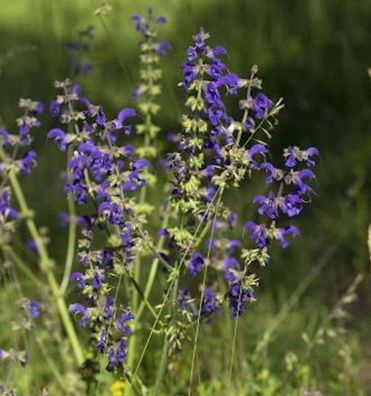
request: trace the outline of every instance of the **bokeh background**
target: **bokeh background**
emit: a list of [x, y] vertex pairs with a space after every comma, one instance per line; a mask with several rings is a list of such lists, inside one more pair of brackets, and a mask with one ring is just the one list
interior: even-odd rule
[[[303, 348], [301, 336], [321, 322], [359, 273], [365, 276], [357, 291], [358, 299], [348, 309], [350, 316], [343, 324], [350, 331], [344, 340], [352, 347], [354, 376], [366, 393], [371, 391], [371, 298], [369, 277], [370, 267], [367, 234], [371, 211], [371, 85], [368, 69], [371, 65], [371, 2], [367, 0], [160, 0], [145, 1], [111, 0], [112, 12], [98, 16], [94, 12], [102, 3], [94, 0], [0, 0], [0, 123], [10, 129], [14, 126], [18, 97], [29, 97], [48, 103], [54, 95], [53, 81], [71, 75], [71, 60], [66, 50], [67, 43], [76, 39], [78, 31], [91, 24], [95, 26], [91, 52], [86, 57], [96, 67], [86, 78], [76, 77], [91, 101], [102, 103], [113, 117], [120, 108], [133, 104], [131, 92], [138, 79], [138, 36], [129, 20], [133, 13], [145, 13], [149, 5], [168, 18], [168, 23], [162, 30], [162, 37], [171, 43], [172, 49], [163, 61], [164, 69], [162, 107], [158, 123], [163, 126], [162, 139], [170, 131], [178, 131], [184, 92], [176, 85], [181, 79], [180, 67], [192, 35], [202, 26], [211, 33], [211, 41], [228, 49], [230, 70], [242, 76], [248, 76], [252, 64], [257, 64], [268, 95], [276, 100], [282, 96], [286, 105], [273, 139], [273, 152], [279, 153], [285, 145], [317, 146], [321, 151], [316, 188], [318, 196], [300, 221], [302, 237], [283, 252], [277, 251], [274, 260], [260, 274], [259, 300], [244, 319], [245, 323], [242, 332], [243, 351], [248, 352], [264, 329], [279, 321], [280, 325], [267, 351], [271, 371], [278, 373], [287, 351], [299, 351]], [[46, 124], [38, 133], [35, 144], [40, 150], [40, 164], [31, 181], [24, 179], [25, 187], [37, 211], [37, 221], [49, 228], [54, 255], [62, 254], [66, 242], [58, 222], [58, 212], [65, 204], [61, 191], [62, 184], [59, 171], [64, 159], [47, 143], [46, 132], [51, 125]], [[250, 193], [247, 187], [232, 197], [241, 215], [246, 216], [252, 211]], [[323, 347], [318, 352], [318, 364], [336, 359], [337, 348]]]

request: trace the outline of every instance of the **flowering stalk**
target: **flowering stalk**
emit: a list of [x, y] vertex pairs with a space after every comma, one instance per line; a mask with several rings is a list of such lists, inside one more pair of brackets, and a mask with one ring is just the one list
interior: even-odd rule
[[[166, 18], [162, 16], [157, 17], [153, 15], [153, 10], [149, 8], [147, 16], [134, 15], [132, 18], [136, 25], [136, 30], [142, 35], [143, 39], [140, 43], [140, 60], [142, 66], [140, 70], [140, 84], [134, 89], [133, 94], [134, 98], [137, 102], [138, 109], [144, 120], [144, 122], [136, 126], [137, 133], [144, 136], [144, 145], [136, 151], [139, 156], [147, 158], [157, 157], [156, 146], [151, 145], [155, 140], [160, 130], [158, 126], [154, 124], [153, 117], [156, 116], [160, 108], [157, 99], [161, 93], [161, 87], [159, 83], [162, 76], [162, 71], [159, 67], [160, 58], [164, 56], [170, 47], [170, 43], [163, 41], [156, 41], [158, 31], [156, 25], [166, 23]], [[144, 189], [140, 194], [144, 194]]]
[[[162, 71], [158, 66], [161, 57], [165, 55], [170, 46], [167, 42], [163, 41], [159, 42], [156, 41], [157, 33], [156, 25], [166, 23], [166, 18], [162, 16], [156, 17], [153, 14], [153, 10], [149, 8], [147, 16], [134, 15], [132, 19], [136, 24], [136, 30], [142, 35], [143, 39], [140, 43], [140, 60], [142, 66], [140, 70], [140, 84], [133, 90], [133, 95], [137, 102], [138, 109], [144, 120], [144, 122], [136, 126], [136, 130], [139, 135], [144, 135], [144, 143], [142, 147], [137, 149], [138, 156], [147, 158], [156, 157], [157, 153], [157, 149], [155, 143], [156, 137], [161, 129], [154, 124], [153, 117], [157, 115], [160, 107], [156, 100], [161, 93], [161, 87], [158, 81], [161, 79]], [[132, 305], [133, 309], [136, 314], [137, 321], [139, 321], [145, 308], [145, 301], [149, 298], [158, 268], [159, 262], [159, 258], [155, 257], [151, 266], [150, 272], [144, 288], [144, 299], [138, 307], [138, 295], [133, 293]], [[129, 344], [128, 361], [128, 366], [132, 368], [135, 358], [137, 337], [133, 336]], [[138, 256], [135, 265], [134, 278], [139, 284], [141, 280], [141, 269], [142, 265], [140, 256]], [[146, 201], [147, 184], [140, 191], [139, 208], [144, 208]], [[155, 249], [157, 251], [161, 250], [164, 238], [160, 238]], [[147, 175], [148, 183], [154, 183], [155, 179], [154, 175]], [[165, 214], [163, 223], [163, 227], [166, 227], [168, 219]], [[147, 210], [151, 210], [150, 206], [146, 203]]]

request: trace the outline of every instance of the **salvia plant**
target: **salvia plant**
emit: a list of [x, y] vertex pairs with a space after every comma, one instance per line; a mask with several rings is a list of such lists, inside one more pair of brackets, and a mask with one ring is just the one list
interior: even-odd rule
[[[299, 229], [292, 222], [311, 201], [315, 176], [312, 170], [319, 151], [315, 148], [286, 147], [278, 161], [272, 158], [269, 147], [279, 113], [283, 109], [282, 99], [275, 102], [264, 94], [256, 65], [244, 78], [231, 72], [225, 62], [226, 49], [210, 46], [209, 35], [202, 27], [194, 36], [185, 56], [179, 88], [183, 91], [184, 109], [177, 132], [169, 134], [167, 143], [162, 142], [165, 132], [158, 123], [163, 58], [172, 46], [158, 38], [158, 28], [167, 21], [150, 10], [147, 16], [134, 15], [132, 20], [140, 38], [139, 84], [133, 90], [133, 103], [110, 117], [102, 105], [94, 104], [85, 96], [81, 87], [68, 79], [55, 82], [55, 96], [47, 107], [54, 127], [45, 132], [40, 120], [45, 107], [38, 101], [22, 98], [18, 104], [22, 113], [14, 130], [1, 129], [0, 241], [4, 263], [36, 287], [32, 290], [23, 288], [19, 281], [21, 328], [27, 335], [50, 322], [50, 311], [57, 316], [51, 329], [62, 325], [62, 330], [50, 342], [60, 341], [79, 373], [69, 378], [76, 390], [68, 391], [66, 377], [59, 367], [50, 366], [59, 387], [56, 394], [104, 394], [108, 384], [118, 380], [126, 383], [125, 394], [160, 394], [172, 368], [181, 362], [183, 349], [191, 350], [189, 387], [191, 393], [201, 326], [211, 326], [222, 315], [230, 316], [235, 324], [235, 342], [238, 320], [248, 313], [249, 305], [255, 301], [259, 281], [255, 270], [272, 262], [271, 246], [287, 248], [292, 238], [299, 236]], [[39, 226], [22, 189], [23, 178], [29, 177], [37, 163], [37, 153], [31, 148], [35, 129], [40, 134], [44, 134], [66, 157], [66, 166], [63, 170], [63, 193], [67, 199], [68, 212], [61, 215], [68, 239], [65, 257], [54, 257], [48, 246], [48, 234]], [[20, 337], [16, 345], [1, 345], [0, 354], [2, 369], [11, 372], [14, 365], [26, 366], [28, 361], [27, 342]], [[262, 190], [252, 201], [255, 214], [236, 213], [230, 198], [245, 184]], [[142, 377], [142, 364], [153, 343], [161, 345], [162, 352], [156, 356], [154, 379]], [[69, 44], [68, 49], [76, 55], [89, 49], [94, 28], [89, 27], [80, 33], [79, 42]], [[25, 228], [30, 236], [21, 242], [34, 251], [33, 261], [38, 263], [39, 270], [32, 269], [20, 246], [19, 230]], [[1, 385], [0, 394], [15, 394], [18, 380], [9, 375], [9, 381]], [[75, 56], [73, 71], [85, 75], [93, 66], [80, 63]], [[46, 340], [38, 339], [37, 343], [47, 358]], [[120, 382], [114, 389], [120, 394]]]

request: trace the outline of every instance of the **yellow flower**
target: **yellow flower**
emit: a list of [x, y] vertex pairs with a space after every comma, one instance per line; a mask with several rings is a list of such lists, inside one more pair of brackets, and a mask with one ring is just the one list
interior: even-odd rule
[[125, 382], [118, 380], [117, 380], [111, 384], [111, 395], [114, 396], [124, 396], [124, 394]]

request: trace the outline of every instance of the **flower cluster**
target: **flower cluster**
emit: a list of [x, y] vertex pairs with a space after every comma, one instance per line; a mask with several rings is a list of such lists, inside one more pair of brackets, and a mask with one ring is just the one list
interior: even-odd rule
[[282, 248], [286, 248], [288, 244], [287, 236], [299, 236], [299, 229], [291, 224], [280, 228], [276, 226], [277, 219], [281, 216], [285, 216], [291, 218], [300, 215], [303, 209], [304, 205], [310, 202], [310, 197], [313, 191], [308, 182], [315, 179], [314, 173], [308, 168], [301, 166], [303, 164], [309, 167], [316, 165], [313, 157], [319, 154], [318, 150], [313, 147], [304, 150], [290, 146], [284, 150], [283, 158], [284, 160], [284, 165], [283, 169], [277, 168], [270, 162], [265, 161], [261, 164], [260, 169], [268, 174], [266, 181], [267, 184], [277, 184], [277, 192], [270, 191], [267, 196], [259, 195], [254, 198], [253, 203], [259, 206], [257, 211], [261, 216], [265, 216], [270, 224], [263, 223], [259, 224], [249, 221], [245, 224], [245, 228], [249, 231], [251, 238], [259, 249], [263, 249], [269, 245], [270, 241], [277, 240]]
[[35, 152], [31, 150], [23, 151], [22, 155], [19, 156], [21, 148], [29, 146], [32, 142], [33, 139], [30, 132], [34, 128], [40, 127], [41, 124], [39, 118], [38, 118], [45, 108], [42, 103], [37, 101], [33, 101], [30, 99], [20, 99], [19, 106], [23, 111], [23, 115], [16, 120], [18, 128], [18, 134], [10, 134], [7, 130], [0, 128], [0, 143], [2, 148], [2, 152], [0, 166], [0, 174], [5, 175], [11, 169], [17, 172], [21, 172], [24, 174], [30, 174], [33, 168], [37, 164], [36, 159], [37, 157]]
[[143, 134], [145, 138], [144, 146], [138, 149], [137, 153], [143, 157], [154, 157], [157, 155], [155, 145], [151, 144], [161, 129], [154, 123], [153, 119], [159, 111], [160, 105], [157, 103], [159, 95], [161, 95], [161, 87], [160, 82], [162, 75], [162, 70], [159, 65], [161, 57], [165, 56], [170, 47], [169, 43], [165, 41], [158, 41], [157, 36], [158, 34], [157, 25], [166, 24], [166, 18], [162, 16], [156, 17], [153, 13], [152, 8], [149, 8], [147, 16], [133, 15], [132, 20], [135, 24], [136, 30], [141, 34], [142, 38], [139, 44], [140, 52], [140, 62], [141, 66], [139, 71], [140, 79], [140, 83], [133, 91], [133, 96], [137, 103], [137, 106], [142, 117], [143, 122], [137, 125], [136, 128], [138, 134]]
[[[220, 57], [226, 54], [226, 50], [221, 47], [209, 47], [205, 41], [210, 37], [202, 28], [194, 37], [194, 44], [190, 46], [187, 52], [187, 59], [183, 66], [183, 74], [184, 78], [182, 84], [187, 94], [186, 106], [190, 110], [182, 119], [183, 128], [177, 152], [168, 156], [168, 165], [174, 176], [172, 193], [173, 201], [178, 209], [186, 212], [191, 211], [203, 204], [211, 201], [218, 189], [224, 189], [231, 185], [237, 186], [243, 179], [248, 169], [254, 169], [255, 157], [261, 153], [259, 145], [246, 150], [247, 141], [241, 141], [242, 133], [248, 134], [250, 138], [256, 131], [255, 125], [258, 121], [262, 124], [277, 113], [279, 105], [273, 107], [273, 102], [260, 92], [252, 97], [251, 92], [252, 88], [260, 89], [261, 83], [256, 77], [254, 68], [249, 79], [243, 79], [230, 72]], [[240, 107], [244, 111], [241, 122], [234, 120], [229, 114], [226, 103], [226, 96], [236, 97], [238, 93], [247, 89], [247, 99], [240, 100]]]
[[[96, 339], [96, 347], [99, 352], [107, 354], [109, 361], [106, 369], [111, 371], [122, 365], [126, 359], [127, 337], [131, 334], [127, 323], [134, 318], [130, 311], [120, 310], [111, 294], [112, 282], [117, 276], [121, 277], [125, 271], [130, 271], [135, 254], [137, 241], [140, 237], [138, 230], [139, 225], [130, 195], [146, 183], [141, 174], [149, 164], [145, 159], [136, 159], [133, 146], [121, 144], [122, 138], [131, 133], [132, 128], [127, 124], [127, 120], [135, 116], [135, 110], [128, 108], [122, 109], [114, 120], [108, 120], [102, 107], [91, 104], [87, 98], [81, 96], [80, 88], [67, 80], [62, 82], [57, 82], [56, 87], [62, 91], [50, 105], [52, 115], [58, 116], [64, 128], [52, 128], [47, 135], [55, 141], [61, 151], [69, 151], [68, 171], [65, 177], [65, 192], [71, 196], [77, 205], [81, 205], [93, 203], [96, 209], [94, 213], [84, 215], [82, 235], [79, 241], [78, 261], [84, 267], [84, 272], [76, 272], [71, 275], [71, 279], [81, 290], [86, 299], [85, 304], [75, 303], [70, 306], [69, 311], [80, 316], [79, 322], [82, 327], [88, 327]], [[107, 234], [105, 245], [98, 249], [94, 249], [95, 237], [103, 229]]]
[[[287, 236], [296, 236], [300, 233], [294, 225], [277, 226], [278, 216], [282, 214], [291, 217], [299, 215], [313, 190], [307, 183], [314, 179], [314, 173], [308, 168], [296, 168], [301, 162], [310, 167], [316, 164], [313, 159], [319, 152], [314, 148], [303, 150], [293, 146], [284, 150], [284, 169], [278, 168], [267, 160], [270, 156], [268, 145], [263, 139], [270, 139], [276, 116], [282, 107], [281, 100], [274, 104], [261, 90], [262, 82], [256, 77], [257, 67], [252, 68], [249, 78], [241, 78], [230, 72], [220, 57], [227, 53], [223, 47], [211, 47], [207, 45], [208, 34], [202, 28], [194, 38], [194, 43], [188, 48], [186, 61], [183, 65], [184, 80], [181, 84], [187, 94], [186, 105], [189, 111], [182, 119], [183, 131], [177, 139], [177, 151], [168, 155], [167, 165], [172, 174], [171, 185], [171, 202], [175, 210], [184, 214], [186, 221], [182, 229], [174, 227], [161, 232], [168, 238], [167, 249], [163, 253], [170, 263], [174, 260], [174, 251], [183, 251], [185, 256], [185, 267], [191, 278], [187, 283], [191, 286], [181, 289], [179, 296], [180, 309], [191, 318], [195, 319], [193, 292], [189, 289], [194, 289], [201, 274], [208, 270], [206, 288], [201, 287], [200, 310], [201, 317], [218, 310], [224, 301], [228, 302], [231, 316], [236, 319], [246, 310], [246, 304], [255, 300], [254, 289], [259, 282], [251, 268], [254, 262], [264, 266], [269, 262], [268, 246], [271, 240], [278, 240], [282, 249], [288, 246]], [[278, 183], [277, 192], [270, 192], [268, 196], [258, 195], [253, 203], [259, 205], [258, 214], [268, 217], [269, 224], [258, 224], [248, 220], [240, 232], [246, 229], [255, 244], [253, 248], [244, 248], [242, 240], [230, 239], [227, 234], [238, 232], [237, 215], [228, 209], [222, 200], [223, 192], [230, 186], [237, 186], [245, 179], [259, 172], [265, 172], [267, 184]], [[196, 224], [203, 223], [210, 226], [212, 238], [206, 243], [205, 249], [207, 253], [203, 254], [194, 235], [197, 230]], [[241, 120], [237, 121], [229, 115], [226, 96], [236, 97], [242, 112]], [[216, 291], [213, 287], [220, 272], [224, 275], [226, 289]]]
[[28, 147], [32, 142], [33, 138], [31, 134], [31, 129], [40, 127], [41, 123], [39, 118], [44, 109], [43, 103], [29, 99], [19, 99], [19, 106], [23, 113], [16, 121], [18, 129], [18, 133], [9, 133], [5, 128], [0, 128], [0, 176], [2, 180], [0, 188], [0, 242], [5, 245], [9, 243], [11, 238], [15, 231], [16, 222], [19, 218], [18, 210], [14, 208], [11, 202], [12, 198], [12, 190], [9, 184], [9, 173], [16, 175], [20, 173], [28, 175], [37, 164], [37, 155], [33, 150], [29, 150]]

